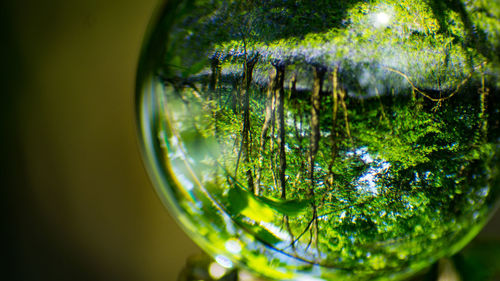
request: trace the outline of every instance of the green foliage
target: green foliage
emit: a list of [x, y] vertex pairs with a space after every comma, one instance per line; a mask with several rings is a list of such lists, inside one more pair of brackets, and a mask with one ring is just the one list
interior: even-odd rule
[[[498, 161], [499, 120], [496, 64], [489, 55], [498, 45], [497, 5], [492, 5], [492, 14], [484, 12], [485, 1], [471, 1], [464, 7], [463, 2], [453, 0], [449, 6], [435, 0], [373, 1], [269, 1], [258, 4], [251, 1], [201, 1], [192, 3], [192, 14], [181, 18], [167, 47], [165, 65], [160, 75], [168, 89], [165, 95], [170, 113], [165, 115], [178, 130], [175, 134], [163, 134], [175, 174], [184, 177], [182, 184], [191, 186], [177, 195], [191, 198], [184, 207], [193, 218], [210, 215], [218, 218], [199, 223], [206, 228], [215, 228], [250, 245], [241, 255], [248, 257], [247, 264], [263, 266], [263, 256], [280, 265], [265, 265], [271, 276], [279, 276], [288, 267], [310, 269], [312, 264], [351, 272], [353, 280], [377, 278], [388, 272], [421, 269], [437, 257], [449, 254], [468, 237], [471, 229], [483, 222], [496, 190], [494, 175]], [[252, 72], [254, 79], [248, 88], [244, 81], [249, 61], [258, 53], [260, 58]], [[269, 71], [284, 71], [284, 89], [269, 79]], [[312, 107], [311, 97], [319, 82], [324, 82], [320, 93], [320, 109]], [[280, 117], [277, 96], [285, 95], [282, 103], [284, 115]], [[318, 69], [326, 70], [326, 76], [320, 81]], [[214, 87], [206, 85], [211, 78], [218, 83]], [[319, 137], [314, 140], [312, 131], [319, 130]], [[258, 242], [267, 245], [266, 249], [258, 248]], [[287, 263], [292, 257], [300, 261]], [[270, 109], [273, 117], [264, 115]]]
[[240, 187], [237, 183], [228, 193], [228, 211], [233, 215], [241, 214], [257, 222], [262, 221], [268, 221], [277, 215], [276, 213], [289, 216], [296, 216], [305, 211], [305, 209], [310, 205], [310, 200], [289, 200], [271, 199], [264, 197], [256, 196]]
[[[499, 50], [500, 30], [497, 4], [487, 5], [482, 1], [472, 1], [464, 6], [461, 1], [452, 1], [453, 5], [446, 5], [441, 1], [431, 0], [425, 1], [409, 0], [401, 1], [383, 0], [370, 2], [349, 0], [336, 2], [326, 1], [303, 2], [275, 1], [262, 1], [257, 5], [243, 1], [195, 1], [190, 5], [191, 15], [178, 17], [178, 28], [173, 30], [165, 59], [171, 71], [180, 68], [179, 75], [184, 79], [189, 75], [204, 73], [209, 67], [205, 59], [214, 57], [240, 65], [246, 57], [258, 53], [262, 63], [278, 61], [294, 64], [300, 68], [320, 64], [332, 69], [339, 65], [345, 66], [362, 66], [367, 62], [375, 67], [369, 71], [379, 80], [383, 74], [377, 68], [383, 67], [394, 68], [407, 74], [418, 87], [437, 90], [450, 90], [472, 73], [477, 66], [485, 61], [499, 61], [492, 53]], [[266, 75], [257, 68], [257, 79], [267, 79]], [[242, 76], [242, 69], [234, 68], [231, 72]], [[390, 76], [385, 82], [393, 84], [395, 80]], [[362, 77], [367, 70], [354, 74]]]

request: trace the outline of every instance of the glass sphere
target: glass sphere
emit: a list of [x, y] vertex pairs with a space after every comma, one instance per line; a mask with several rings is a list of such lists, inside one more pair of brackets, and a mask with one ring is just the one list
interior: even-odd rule
[[500, 112], [499, 99], [500, 2], [439, 0], [250, 1], [202, 0], [178, 1], [168, 1], [156, 18], [144, 45], [137, 78], [137, 113], [144, 158], [159, 195], [193, 240], [225, 267], [242, 266], [260, 276], [278, 280], [363, 280], [404, 278], [459, 250], [477, 234], [493, 211], [499, 191]]

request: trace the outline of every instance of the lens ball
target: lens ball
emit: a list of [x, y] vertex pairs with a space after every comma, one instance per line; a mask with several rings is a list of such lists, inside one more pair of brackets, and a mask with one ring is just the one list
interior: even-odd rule
[[405, 278], [446, 256], [456, 253], [478, 233], [494, 209], [499, 193], [500, 110], [499, 99], [500, 2], [440, 0], [249, 1], [203, 0], [177, 1], [171, 0], [158, 14], [145, 42], [138, 72], [137, 113], [144, 158], [159, 195], [192, 239], [217, 260], [217, 272], [240, 265], [256, 275], [278, 280], [388, 280]]

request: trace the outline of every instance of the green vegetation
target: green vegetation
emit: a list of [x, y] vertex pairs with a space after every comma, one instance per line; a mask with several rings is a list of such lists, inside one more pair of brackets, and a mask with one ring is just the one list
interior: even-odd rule
[[[179, 17], [170, 32], [158, 78], [161, 84], [158, 133], [174, 192], [192, 227], [191, 232], [206, 238], [196, 238], [208, 251], [225, 254], [266, 276], [287, 280], [298, 274], [311, 274], [319, 278], [341, 277], [347, 280], [401, 277], [427, 266], [440, 257], [457, 251], [475, 234], [484, 222], [498, 194], [499, 106], [498, 56], [500, 43], [500, 4], [483, 1], [438, 0], [372, 1], [185, 1], [176, 6]], [[236, 238], [244, 247], [233, 252], [223, 241]]]

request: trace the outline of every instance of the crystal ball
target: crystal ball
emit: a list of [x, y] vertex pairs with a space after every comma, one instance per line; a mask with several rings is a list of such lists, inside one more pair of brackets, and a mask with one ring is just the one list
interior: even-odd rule
[[137, 120], [145, 163], [159, 195], [188, 235], [223, 267], [241, 266], [261, 277], [278, 280], [390, 280], [408, 277], [443, 257], [456, 253], [478, 233], [496, 206], [499, 190], [500, 113], [499, 98], [500, 2], [448, 0], [298, 1], [171, 0], [158, 10], [145, 41], [137, 75]]

